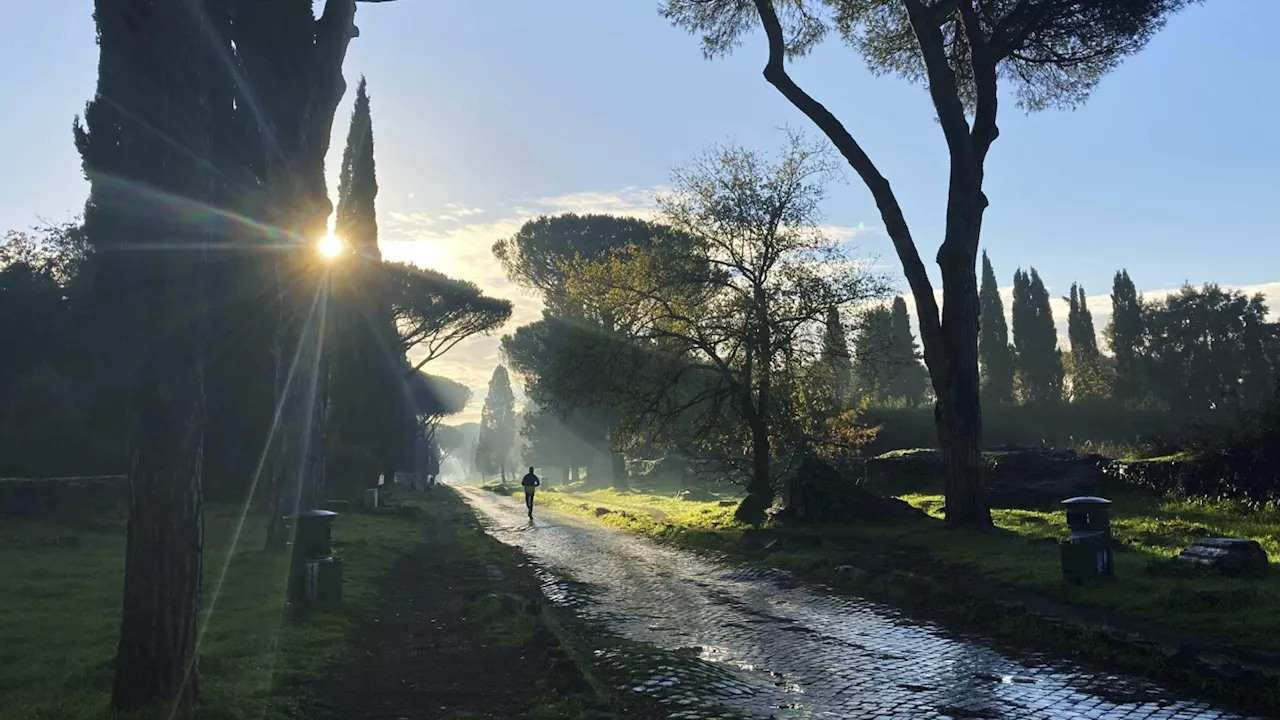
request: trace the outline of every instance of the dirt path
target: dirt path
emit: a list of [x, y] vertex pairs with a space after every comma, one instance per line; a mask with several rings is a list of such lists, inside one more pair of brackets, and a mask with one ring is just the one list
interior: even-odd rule
[[[399, 562], [387, 578], [382, 604], [358, 632], [351, 658], [315, 688], [304, 712], [305, 718], [357, 720], [477, 720], [484, 718], [559, 717], [563, 714], [535, 715], [531, 712], [540, 699], [559, 693], [569, 695], [581, 689], [582, 680], [555, 650], [556, 640], [543, 633], [514, 644], [478, 631], [475, 614], [488, 602], [507, 604], [499, 623], [543, 605], [538, 580], [514, 551], [491, 562], [477, 562], [476, 547], [462, 547], [456, 529], [464, 523], [476, 523], [455, 499], [433, 508], [433, 517], [423, 522], [419, 546]], [[471, 534], [485, 543], [492, 543], [476, 529]]]
[[774, 571], [734, 568], [691, 553], [545, 510], [530, 524], [520, 503], [473, 488], [460, 488], [466, 501], [483, 517], [493, 537], [522, 549], [542, 566], [543, 590], [551, 599], [603, 624], [621, 637], [666, 649], [676, 656], [605, 658], [629, 669], [636, 692], [655, 696], [672, 707], [671, 718], [713, 718], [721, 707], [756, 716], [783, 718], [1019, 718], [1163, 720], [1239, 718], [1141, 680], [1090, 674], [1069, 664], [1034, 656], [1011, 658], [978, 639], [958, 637], [938, 627], [906, 619], [890, 608], [854, 598], [829, 594]]

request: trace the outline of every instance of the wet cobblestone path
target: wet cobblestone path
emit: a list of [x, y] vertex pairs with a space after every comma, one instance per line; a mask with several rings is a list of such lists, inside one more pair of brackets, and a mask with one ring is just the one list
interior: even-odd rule
[[531, 525], [518, 502], [472, 488], [459, 489], [497, 539], [521, 548], [540, 565], [548, 598], [606, 626], [616, 636], [660, 650], [615, 648], [599, 652], [602, 661], [623, 672], [634, 692], [650, 693], [672, 707], [671, 718], [753, 717], [944, 720], [1049, 718], [1068, 720], [1221, 720], [1242, 718], [1197, 702], [1182, 700], [1166, 689], [1136, 679], [1088, 674], [1069, 664], [1028, 656], [1016, 660], [973, 639], [959, 637], [936, 626], [904, 618], [888, 607], [847, 596], [829, 594], [776, 571], [723, 565], [704, 557], [559, 514], [544, 513]]

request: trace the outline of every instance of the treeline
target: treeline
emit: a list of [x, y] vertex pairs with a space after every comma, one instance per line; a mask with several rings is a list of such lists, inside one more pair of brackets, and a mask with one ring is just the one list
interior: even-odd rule
[[[1280, 365], [1280, 325], [1268, 321], [1266, 299], [1215, 285], [1187, 286], [1164, 298], [1143, 298], [1125, 269], [1115, 273], [1111, 295], [1112, 316], [1099, 334], [1082, 287], [1074, 283], [1067, 294], [1067, 347], [1061, 349], [1049, 295], [1036, 269], [1015, 271], [1010, 327], [991, 262], [984, 252], [980, 296], [981, 309], [979, 350], [983, 400], [984, 440], [986, 446], [1152, 444], [1175, 448], [1196, 432], [1236, 421], [1241, 412], [1258, 409], [1274, 396]], [[932, 447], [938, 444], [931, 414], [925, 408], [915, 411], [874, 398], [866, 419], [881, 430], [866, 452], [880, 452], [907, 447]]]
[[[363, 79], [358, 89], [340, 175], [334, 230], [343, 243], [342, 251], [311, 277], [325, 320], [318, 358], [299, 348], [294, 367], [314, 362], [323, 375], [310, 391], [329, 408], [323, 440], [330, 494], [345, 495], [374, 483], [378, 475], [414, 468], [416, 438], [428, 438], [440, 418], [463, 409], [470, 392], [457, 383], [421, 372], [421, 368], [466, 338], [501, 326], [511, 315], [511, 303], [484, 295], [477, 286], [427, 269], [381, 259], [375, 209], [377, 186], [369, 96]], [[127, 335], [103, 316], [100, 285], [119, 281], [100, 257], [82, 220], [8, 232], [0, 242], [0, 336], [6, 339], [0, 367], [0, 476], [31, 477], [119, 474], [128, 472], [128, 378], [134, 363]], [[279, 392], [278, 324], [269, 260], [245, 241], [229, 241], [208, 259], [206, 271], [214, 288], [205, 312], [204, 412], [203, 493], [212, 499], [241, 500], [263, 473], [264, 448], [272, 436]]]
[[1059, 350], [1057, 331], [1047, 291], [1035, 269], [1014, 273], [1011, 339], [991, 262], [983, 253], [980, 353], [984, 398], [987, 404], [1038, 404], [1110, 399], [1128, 407], [1146, 407], [1167, 411], [1181, 418], [1198, 418], [1256, 407], [1273, 391], [1280, 362], [1280, 325], [1267, 321], [1268, 308], [1262, 295], [1250, 296], [1209, 283], [1200, 287], [1187, 285], [1165, 298], [1144, 299], [1125, 270], [1115, 273], [1111, 295], [1112, 317], [1102, 333], [1110, 353], [1102, 353], [1084, 289], [1073, 283], [1068, 294], [1068, 348]]

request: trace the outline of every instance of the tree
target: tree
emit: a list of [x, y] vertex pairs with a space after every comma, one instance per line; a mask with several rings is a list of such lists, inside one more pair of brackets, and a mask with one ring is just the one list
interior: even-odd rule
[[[365, 448], [373, 457], [381, 474], [389, 478], [409, 465], [413, 413], [405, 403], [404, 354], [396, 328], [390, 299], [383, 287], [384, 279], [376, 216], [377, 180], [370, 101], [365, 80], [360, 78], [340, 171], [335, 231], [348, 250], [329, 268], [331, 329], [325, 349], [328, 371], [329, 416], [332, 434], [329, 445]], [[376, 484], [376, 476], [362, 479], [364, 487]]]
[[401, 354], [414, 353], [420, 356], [412, 369], [418, 370], [447, 352], [464, 340], [478, 334], [487, 334], [502, 326], [511, 317], [512, 305], [510, 301], [486, 296], [474, 283], [454, 279], [436, 271], [402, 263], [383, 263], [384, 287], [398, 333], [398, 342]]
[[[502, 483], [506, 482], [506, 467], [513, 449], [516, 432], [516, 419], [513, 394], [507, 370], [504, 366], [498, 365], [495, 369], [488, 386], [488, 392], [482, 409], [480, 439], [480, 446], [484, 449], [477, 451], [477, 465], [483, 473], [487, 467], [490, 474], [495, 471], [501, 474]], [[486, 464], [481, 466], [482, 457]]]
[[[95, 95], [73, 129], [90, 189], [84, 228], [96, 258], [94, 284], [98, 317], [115, 335], [113, 346], [125, 356], [130, 494], [122, 618], [115, 662], [112, 707], [127, 712], [162, 703], [175, 709], [193, 706], [199, 692], [196, 647], [203, 569], [202, 455], [205, 420], [206, 262], [214, 225], [198, 214], [171, 212], [174, 202], [199, 207], [219, 207], [218, 178], [210, 168], [212, 134], [233, 106], [222, 94], [230, 85], [217, 82], [223, 53], [232, 51], [225, 38], [228, 18], [217, 3], [155, 3], [132, 0], [96, 0], [94, 16], [99, 40], [99, 74]], [[182, 252], [155, 251], [179, 246]]]
[[[544, 452], [546, 436], [560, 437], [558, 425], [567, 435], [561, 449], [565, 454], [560, 461], [568, 469], [571, 480], [577, 481], [580, 468], [591, 464], [594, 456], [609, 447], [611, 428], [616, 436], [617, 415], [606, 407], [613, 387], [620, 381], [626, 382], [635, 377], [638, 367], [629, 367], [626, 376], [609, 370], [609, 354], [602, 351], [605, 335], [594, 329], [544, 311], [544, 318], [519, 328], [502, 339], [503, 355], [513, 371], [523, 379], [525, 394], [535, 406], [525, 438], [540, 453]], [[599, 478], [589, 476], [588, 480], [597, 486]]]
[[[504, 340], [504, 351], [524, 380], [529, 399], [567, 421], [600, 453], [609, 453], [612, 468], [608, 476], [614, 486], [625, 486], [628, 481], [623, 453], [634, 441], [624, 435], [616, 405], [604, 399], [617, 378], [611, 354], [602, 349], [612, 343], [625, 341], [627, 329], [619, 326], [616, 315], [589, 294], [569, 298], [565, 287], [569, 277], [588, 265], [633, 249], [644, 250], [659, 242], [687, 247], [691, 241], [669, 226], [632, 217], [566, 214], [529, 220], [513, 237], [495, 243], [492, 250], [513, 282], [538, 294], [545, 305], [544, 321], [526, 326]], [[604, 473], [588, 473], [588, 481], [597, 486]]]
[[626, 247], [647, 247], [655, 238], [670, 235], [671, 229], [639, 218], [601, 214], [582, 215], [567, 213], [554, 216], [541, 216], [525, 223], [515, 235], [495, 243], [492, 250], [512, 281], [542, 297], [544, 306], [555, 315], [574, 316], [590, 312], [590, 308], [566, 301], [564, 285], [567, 265], [594, 262]]
[[1063, 365], [1057, 345], [1057, 333], [1047, 292], [1036, 270], [1032, 268], [1028, 274], [1019, 269], [1015, 273], [1012, 315], [1014, 343], [1016, 358], [1018, 395], [1023, 403], [1053, 403], [1062, 399]]
[[849, 347], [839, 308], [833, 307], [828, 309], [825, 321], [821, 361], [821, 365], [829, 375], [831, 386], [831, 397], [836, 406], [843, 407], [847, 405], [853, 388], [852, 357]]
[[[235, 3], [235, 20], [219, 29], [221, 71], [227, 90], [224, 104], [235, 111], [230, 121], [216, 128], [221, 155], [218, 164], [229, 184], [233, 216], [251, 219], [250, 252], [258, 258], [244, 271], [262, 304], [272, 309], [271, 344], [275, 406], [268, 448], [267, 483], [269, 517], [279, 518], [316, 499], [316, 489], [324, 480], [327, 417], [323, 378], [324, 307], [315, 299], [323, 294], [325, 276], [315, 250], [333, 210], [326, 184], [324, 165], [338, 105], [347, 87], [341, 70], [350, 41], [359, 34], [354, 21], [357, 0], [326, 0], [318, 15], [311, 0], [279, 0], [268, 3]], [[287, 547], [280, 523], [269, 524], [267, 547]], [[261, 255], [261, 245], [279, 249], [282, 243], [290, 250]], [[225, 14], [231, 3], [216, 3]]]
[[915, 406], [923, 402], [928, 389], [929, 381], [928, 371], [920, 362], [920, 354], [911, 329], [907, 307], [904, 298], [900, 296], [894, 298], [891, 308], [891, 353], [895, 371], [894, 376], [890, 379], [888, 392], [891, 397], [902, 399], [909, 406]]
[[982, 255], [983, 266], [980, 293], [980, 327], [979, 350], [983, 398], [987, 403], [1008, 404], [1013, 402], [1015, 367], [1013, 352], [1010, 346], [1008, 326], [993, 267], [985, 251]]
[[[943, 455], [948, 525], [990, 526], [991, 520], [980, 479], [982, 425], [978, 367], [978, 292], [975, 267], [983, 213], [989, 202], [983, 188], [986, 155], [997, 136], [998, 80], [1009, 82], [1021, 106], [1027, 110], [1080, 105], [1106, 72], [1143, 46], [1169, 15], [1188, 4], [1190, 0], [1010, 0], [998, 3], [975, 0], [829, 0], [825, 4], [792, 0], [666, 0], [661, 12], [674, 23], [700, 35], [707, 56], [728, 54], [758, 22], [769, 41], [764, 77], [829, 138], [870, 190], [901, 262], [916, 303], [925, 358], [937, 397], [936, 416]], [[937, 258], [942, 278], [942, 310], [895, 192], [859, 142], [829, 110], [800, 87], [787, 72], [786, 59], [809, 51], [823, 36], [830, 23], [858, 50], [874, 71], [894, 73], [927, 86], [950, 157], [946, 225]]]
[[827, 152], [791, 132], [782, 151], [774, 158], [737, 147], [715, 147], [674, 173], [674, 189], [657, 200], [662, 221], [691, 242], [656, 243], [649, 250], [629, 249], [589, 266], [566, 285], [570, 301], [589, 298], [621, 328], [630, 342], [605, 345], [615, 366], [627, 367], [630, 376], [612, 400], [630, 416], [678, 430], [687, 442], [692, 437], [728, 465], [747, 455], [750, 464], [739, 468], [748, 492], [736, 515], [745, 522], [760, 523], [774, 496], [773, 440], [786, 437], [790, 400], [785, 394], [800, 367], [820, 357], [830, 307], [846, 308], [881, 295], [881, 285], [849, 258], [818, 228], [818, 208], [836, 166]]
[[1068, 336], [1071, 350], [1067, 358], [1072, 400], [1106, 397], [1109, 393], [1108, 378], [1103, 363], [1092, 318], [1083, 289], [1073, 282], [1068, 299]]
[[1126, 271], [1122, 269], [1115, 274], [1111, 296], [1112, 306], [1112, 317], [1105, 331], [1107, 342], [1115, 359], [1116, 375], [1113, 394], [1119, 400], [1126, 402], [1136, 402], [1141, 399], [1145, 391], [1142, 376], [1142, 360], [1144, 337], [1146, 330], [1144, 324], [1144, 302]]
[[1274, 328], [1265, 321], [1268, 309], [1261, 295], [1249, 296], [1210, 284], [1200, 288], [1186, 286], [1163, 301], [1151, 304], [1145, 312], [1144, 323], [1147, 333], [1147, 345], [1144, 360], [1149, 392], [1172, 411], [1186, 417], [1203, 418], [1225, 410], [1250, 409], [1266, 398], [1274, 388], [1276, 375], [1269, 356], [1267, 340]]
[[889, 402], [892, 380], [898, 370], [893, 359], [893, 316], [890, 308], [881, 306], [868, 309], [863, 313], [858, 331], [854, 354], [854, 373], [857, 396], [879, 405]]

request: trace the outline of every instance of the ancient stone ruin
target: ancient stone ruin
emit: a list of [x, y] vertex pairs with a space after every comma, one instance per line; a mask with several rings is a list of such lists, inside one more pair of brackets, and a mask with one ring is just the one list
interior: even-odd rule
[[874, 521], [922, 517], [923, 513], [904, 501], [894, 498], [881, 497], [859, 484], [859, 478], [841, 473], [829, 463], [811, 455], [805, 458], [788, 483], [786, 495], [787, 503], [784, 509], [775, 514], [776, 518], [783, 521], [816, 522], [847, 521]]
[[1174, 559], [1175, 565], [1186, 569], [1209, 572], [1225, 575], [1258, 575], [1266, 573], [1269, 567], [1269, 560], [1265, 551], [1256, 540], [1240, 538], [1203, 538], [1185, 549]]

